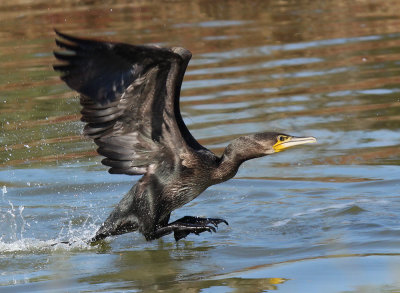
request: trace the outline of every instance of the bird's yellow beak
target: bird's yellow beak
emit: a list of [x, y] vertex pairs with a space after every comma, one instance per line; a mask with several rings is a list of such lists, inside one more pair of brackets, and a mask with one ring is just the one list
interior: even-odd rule
[[316, 138], [312, 137], [301, 137], [283, 136], [279, 136], [278, 139], [277, 143], [273, 146], [275, 152], [279, 152], [291, 147], [298, 145], [306, 144], [309, 143], [313, 143], [317, 142]]

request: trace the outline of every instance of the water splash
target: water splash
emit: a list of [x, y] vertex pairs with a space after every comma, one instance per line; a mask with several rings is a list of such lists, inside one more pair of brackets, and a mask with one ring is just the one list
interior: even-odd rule
[[[13, 240], [22, 239], [26, 226], [29, 226], [29, 223], [27, 223], [23, 216], [24, 206], [15, 207], [13, 203], [8, 199], [8, 208], [0, 207], [1, 215], [1, 225], [4, 225], [1, 230], [2, 230], [2, 236], [0, 236], [1, 241], [8, 233], [8, 239]], [[4, 186], [3, 189], [3, 201], [5, 201], [5, 197]]]
[[[94, 249], [88, 242], [92, 237], [99, 227], [90, 215], [87, 216], [84, 222], [77, 227], [70, 219], [68, 225], [60, 228], [60, 231], [55, 238], [47, 240], [37, 239], [34, 237], [25, 237], [27, 229], [31, 228], [31, 225], [24, 215], [25, 206], [21, 205], [17, 206], [9, 199], [5, 196], [7, 192], [6, 186], [2, 187], [2, 204], [0, 207], [0, 227], [2, 232], [0, 236], [0, 253], [20, 253], [45, 252], [57, 250]], [[31, 235], [34, 234], [31, 230]]]
[[62, 227], [59, 233], [57, 238], [55, 239], [51, 245], [56, 248], [69, 249], [77, 248], [86, 249], [91, 247], [89, 240], [93, 238], [96, 232], [100, 226], [95, 224], [91, 222], [92, 219], [89, 215], [85, 220], [82, 225], [78, 227], [74, 227], [72, 221], [70, 220], [66, 229]]
[[93, 231], [97, 231], [99, 226], [92, 223], [81, 227], [73, 228], [69, 225], [66, 229], [62, 228], [58, 236], [54, 239], [44, 240], [33, 238], [25, 238], [21, 236], [21, 238], [9, 241], [4, 241], [0, 237], [0, 253], [43, 253], [51, 251], [62, 250], [68, 251], [73, 250], [92, 250], [97, 248], [94, 246], [90, 245], [89, 241], [94, 235]]

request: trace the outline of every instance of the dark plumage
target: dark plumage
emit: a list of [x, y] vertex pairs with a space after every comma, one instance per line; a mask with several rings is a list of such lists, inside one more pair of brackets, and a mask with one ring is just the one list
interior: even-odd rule
[[188, 130], [181, 116], [179, 105], [180, 89], [185, 71], [192, 54], [184, 48], [161, 48], [154, 46], [136, 46], [120, 43], [104, 42], [74, 37], [56, 31], [58, 38], [55, 43], [66, 51], [53, 52], [61, 64], [54, 65], [54, 69], [62, 73], [61, 78], [70, 87], [80, 93], [80, 102], [82, 106], [82, 121], [86, 122], [84, 134], [93, 139], [98, 146], [98, 153], [106, 158], [101, 163], [110, 167], [109, 172], [113, 173], [133, 175], [143, 175], [140, 179], [123, 198], [97, 232], [92, 241], [96, 241], [111, 235], [117, 235], [138, 230], [149, 240], [156, 239], [173, 232], [176, 240], [186, 237], [190, 233], [198, 234], [207, 231], [215, 231], [215, 227], [222, 222], [228, 224], [225, 220], [187, 216], [169, 224], [169, 220], [171, 212], [194, 199], [208, 187], [232, 178], [244, 161], [274, 153], [291, 146], [315, 141], [313, 137], [299, 138], [279, 133], [267, 132], [244, 136], [234, 140], [220, 158], [198, 143]]

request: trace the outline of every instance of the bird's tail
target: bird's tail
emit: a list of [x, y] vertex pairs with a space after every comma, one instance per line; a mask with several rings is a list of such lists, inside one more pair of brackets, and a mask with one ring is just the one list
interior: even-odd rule
[[119, 215], [114, 210], [107, 219], [101, 226], [96, 233], [96, 234], [90, 241], [90, 243], [93, 243], [106, 238], [106, 237], [111, 236], [119, 235], [136, 231], [139, 227], [137, 218], [133, 215], [123, 216]]
[[139, 229], [139, 221], [136, 215], [136, 207], [141, 205], [137, 202], [136, 193], [137, 189], [137, 185], [134, 185], [131, 190], [127, 193], [111, 213], [106, 220], [97, 231], [95, 236], [89, 241], [92, 243], [104, 239], [109, 236], [113, 236], [133, 232]]

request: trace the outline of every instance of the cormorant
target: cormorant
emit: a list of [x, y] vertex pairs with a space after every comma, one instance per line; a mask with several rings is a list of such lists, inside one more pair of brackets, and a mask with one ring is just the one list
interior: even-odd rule
[[169, 223], [171, 212], [194, 199], [208, 187], [225, 181], [233, 177], [242, 163], [247, 160], [271, 154], [296, 145], [316, 142], [315, 137], [296, 137], [282, 133], [270, 132], [257, 133], [240, 137], [227, 146], [221, 158], [201, 145], [190, 133], [181, 116], [179, 104], [181, 84], [192, 52], [180, 47], [164, 48], [146, 45], [133, 45], [80, 38], [61, 33], [56, 30], [56, 44], [65, 51], [53, 53], [62, 63], [53, 66], [55, 70], [61, 72], [61, 78], [71, 88], [80, 93], [80, 103], [83, 107], [81, 120], [86, 123], [83, 134], [93, 139], [98, 147], [97, 152], [106, 158], [101, 163], [110, 167], [109, 172], [113, 174], [143, 175], [115, 208], [93, 237], [92, 242], [108, 237], [138, 230], [148, 241], [156, 239], [173, 232], [176, 242], [191, 233], [198, 234], [206, 231], [215, 232], [218, 224], [227, 222], [221, 219], [186, 216], [173, 222]]

